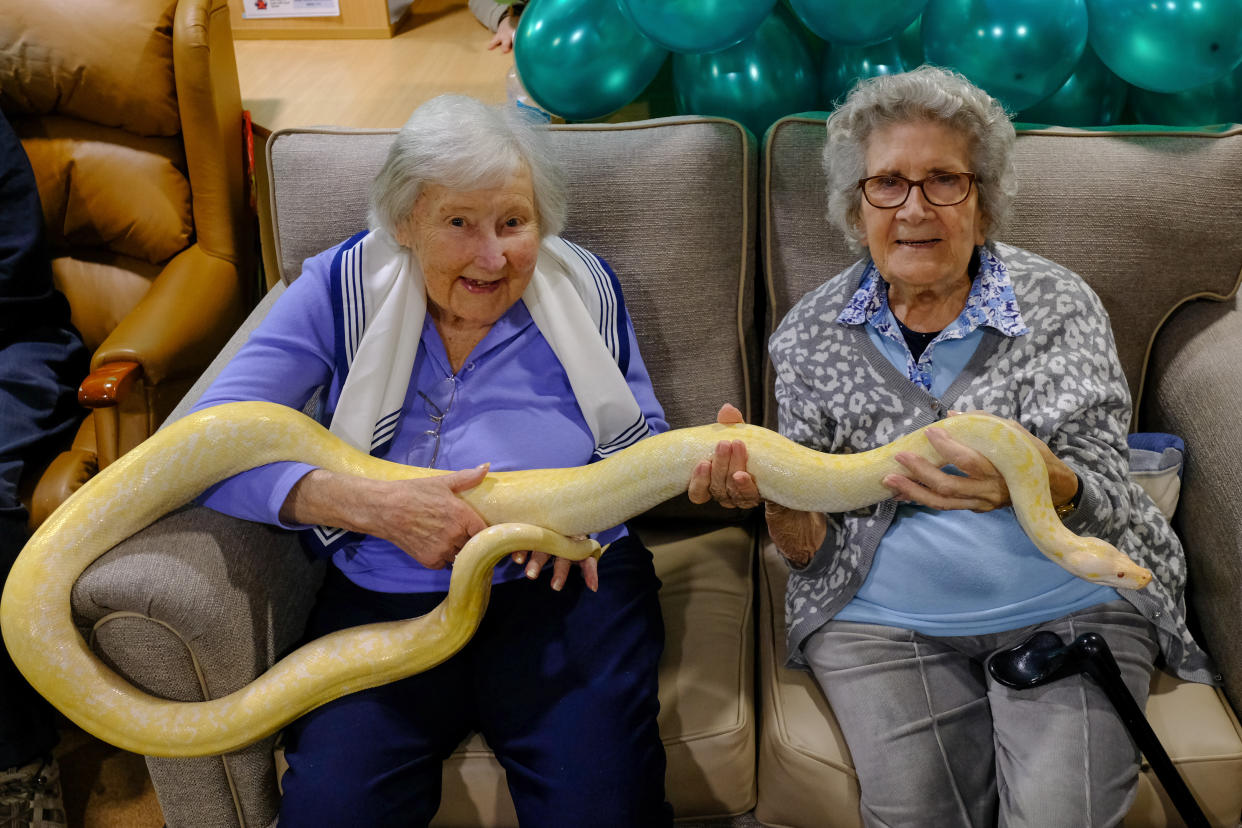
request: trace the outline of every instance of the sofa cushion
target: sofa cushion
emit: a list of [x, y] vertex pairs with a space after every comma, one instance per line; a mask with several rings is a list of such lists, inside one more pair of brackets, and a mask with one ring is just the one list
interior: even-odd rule
[[[173, 82], [173, 16], [177, 4], [162, 0], [77, 0], [71, 3], [9, 3], [0, 17], [0, 105], [6, 113], [22, 112], [44, 114], [54, 112], [120, 128], [142, 135], [176, 135], [180, 130], [176, 92]], [[88, 22], [98, 15], [106, 15], [109, 20], [106, 37]]]
[[1151, 432], [1128, 435], [1130, 459], [1130, 477], [1141, 486], [1167, 519], [1172, 519], [1180, 496], [1181, 480], [1184, 464], [1185, 446], [1183, 441], [1175, 435]]
[[[1239, 283], [1242, 251], [1242, 181], [1242, 126], [1221, 132], [1153, 131], [1089, 132], [1062, 128], [1020, 132], [1015, 151], [1019, 188], [1013, 220], [997, 238], [1043, 255], [1079, 273], [1101, 297], [1110, 315], [1121, 360], [1137, 408], [1151, 342], [1167, 315], [1190, 298], [1230, 296]], [[763, 254], [769, 301], [768, 333], [798, 299], [855, 260], [838, 231], [828, 226], [821, 155], [825, 139], [824, 120], [793, 116], [774, 124], [764, 150], [761, 231], [767, 240]], [[767, 424], [775, 414], [769, 402]]]
[[[858, 784], [843, 735], [819, 687], [809, 673], [784, 667], [786, 652], [782, 619], [788, 569], [772, 543], [766, 539], [761, 552], [759, 621], [760, 725], [758, 776], [759, 795], [755, 816], [766, 825], [809, 826], [824, 824], [816, 815], [834, 814], [834, 827], [860, 826]], [[1205, 685], [1183, 682], [1157, 670], [1153, 675], [1146, 715], [1163, 745], [1214, 825], [1235, 825], [1242, 806], [1242, 729], [1220, 690]], [[1144, 762], [1137, 799], [1123, 825], [1127, 828], [1156, 828], [1179, 823], [1169, 816], [1176, 812], [1150, 768]]]

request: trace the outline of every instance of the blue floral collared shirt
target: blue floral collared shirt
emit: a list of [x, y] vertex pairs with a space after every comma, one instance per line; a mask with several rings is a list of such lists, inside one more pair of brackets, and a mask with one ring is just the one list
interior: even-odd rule
[[903, 336], [888, 305], [887, 286], [873, 262], [869, 262], [856, 291], [837, 318], [838, 323], [848, 325], [868, 324], [881, 336], [899, 343], [907, 353], [906, 375], [913, 382], [928, 390], [932, 387], [931, 363], [937, 343], [964, 338], [982, 326], [988, 326], [1007, 336], [1016, 337], [1030, 332], [1022, 318], [1008, 272], [1003, 263], [986, 247], [978, 247], [979, 268], [963, 309], [955, 321], [941, 331], [928, 346], [917, 361], [909, 353]]

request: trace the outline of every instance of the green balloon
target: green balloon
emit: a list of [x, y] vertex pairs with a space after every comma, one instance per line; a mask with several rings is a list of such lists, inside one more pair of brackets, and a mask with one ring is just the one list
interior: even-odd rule
[[1090, 43], [1104, 63], [1117, 75], [1132, 85], [1160, 93], [1173, 93], [1196, 89], [1220, 79], [1234, 69], [1242, 59], [1242, 0], [1160, 0], [1156, 2], [1138, 2], [1134, 0], [1086, 0], [1090, 21]]
[[1087, 12], [1083, 0], [930, 0], [922, 16], [921, 24], [923, 43], [927, 62], [955, 69], [999, 100], [1011, 111], [1019, 111], [1035, 104], [1052, 94], [1067, 80], [1081, 56], [1087, 41]]
[[878, 43], [896, 36], [921, 14], [928, 0], [868, 0], [864, 3], [857, 0], [789, 0], [790, 7], [809, 28], [826, 41], [835, 44], [865, 45]]
[[655, 77], [669, 52], [647, 39], [621, 10], [615, 0], [534, 0], [521, 16], [514, 40], [514, 50], [518, 73], [528, 92], [541, 107], [568, 120], [588, 120], [606, 115], [631, 102]]
[[751, 37], [732, 47], [713, 54], [673, 54], [674, 87], [678, 112], [726, 117], [741, 122], [757, 136], [762, 136], [771, 123], [788, 114], [814, 109], [818, 106], [818, 82], [813, 61], [802, 37], [785, 12], [779, 8], [757, 28]]
[[919, 16], [897, 36], [897, 40], [903, 65], [908, 69], [916, 68], [925, 62], [922, 34], [922, 15]]
[[1222, 78], [1207, 84], [1177, 93], [1159, 93], [1135, 87], [1130, 90], [1131, 107], [1140, 123], [1176, 126], [1201, 126], [1242, 122], [1242, 65]]
[[749, 36], [774, 7], [776, 0], [618, 0], [621, 9], [642, 32], [655, 43], [671, 51], [686, 53], [709, 52], [732, 46]]
[[900, 73], [905, 70], [896, 38], [865, 46], [853, 46], [832, 44], [825, 56], [821, 71], [822, 95], [830, 110], [841, 102], [858, 80], [881, 75]]
[[1039, 124], [1082, 127], [1108, 126], [1120, 123], [1129, 85], [1110, 71], [1088, 45], [1071, 75], [1057, 92], [1034, 106], [1022, 111], [1016, 120]]

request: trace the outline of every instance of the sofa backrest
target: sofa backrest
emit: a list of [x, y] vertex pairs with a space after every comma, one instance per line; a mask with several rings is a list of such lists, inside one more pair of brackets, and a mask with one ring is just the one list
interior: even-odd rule
[[[563, 236], [603, 256], [617, 273], [657, 395], [673, 428], [712, 422], [720, 402], [732, 401], [748, 413], [758, 411], [758, 338], [754, 323], [754, 277], [756, 149], [743, 128], [722, 119], [682, 117], [623, 124], [551, 126], [551, 139], [569, 180], [569, 221]], [[321, 128], [281, 130], [267, 143], [276, 255], [281, 278], [287, 283], [298, 277], [303, 260], [366, 227], [367, 190], [396, 132]]]
[[[1151, 344], [1165, 319], [1180, 305], [1194, 298], [1224, 299], [1238, 290], [1242, 258], [1242, 126], [1219, 132], [1161, 131], [1091, 132], [1057, 128], [1020, 132], [1014, 153], [1020, 188], [1012, 221], [997, 238], [1047, 257], [1079, 273], [1100, 296], [1111, 318], [1121, 360], [1137, 408]], [[824, 120], [796, 116], [778, 122], [769, 133], [762, 163], [761, 226], [768, 306], [765, 336], [801, 296], [855, 261], [839, 232], [827, 224], [825, 182], [821, 159], [825, 136]], [[765, 424], [775, 427], [771, 402], [765, 406]], [[765, 387], [770, 387], [765, 363]]]

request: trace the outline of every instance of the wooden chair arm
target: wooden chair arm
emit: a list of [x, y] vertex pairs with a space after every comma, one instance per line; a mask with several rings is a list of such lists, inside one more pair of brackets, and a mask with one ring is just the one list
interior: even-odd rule
[[120, 361], [105, 364], [95, 369], [82, 382], [78, 391], [78, 402], [88, 408], [101, 408], [115, 406], [126, 396], [135, 382], [143, 376], [142, 367], [139, 363], [130, 361]]

